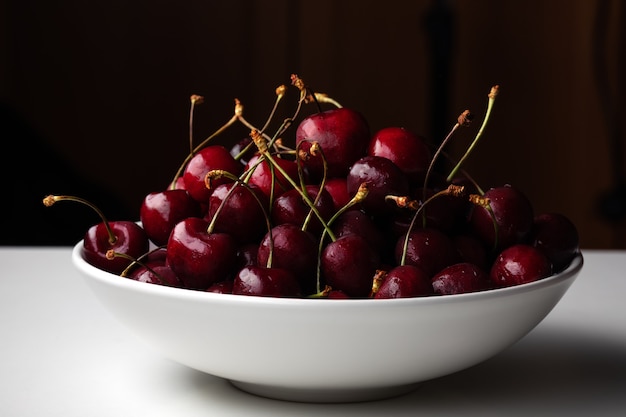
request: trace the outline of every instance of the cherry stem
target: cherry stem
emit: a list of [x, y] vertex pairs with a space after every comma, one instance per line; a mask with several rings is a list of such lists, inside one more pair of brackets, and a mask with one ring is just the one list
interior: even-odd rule
[[191, 107], [190, 105], [189, 124], [189, 149], [190, 153], [193, 153], [193, 122], [194, 112], [196, 104], [202, 104], [204, 101], [204, 97], [195, 94], [190, 97]]
[[328, 234], [332, 242], [337, 240], [330, 227], [339, 216], [357, 204], [361, 203], [367, 196], [369, 192], [369, 189], [367, 183], [361, 183], [356, 193], [348, 203], [347, 203], [341, 208], [330, 218], [322, 232], [322, 234], [318, 243], [317, 269], [316, 274], [317, 284], [316, 282], [317, 292], [320, 292], [321, 280], [321, 254], [323, 250], [325, 239]]
[[264, 214], [267, 229], [270, 243], [270, 250], [266, 266], [267, 268], [271, 268], [273, 261], [273, 255], [274, 243], [272, 233], [271, 234], [272, 228], [268, 212], [267, 212], [263, 203], [247, 182], [224, 170], [214, 170], [207, 173], [205, 177], [205, 184], [207, 188], [211, 188], [211, 181], [221, 177], [225, 177], [234, 181], [233, 185], [228, 192], [216, 210], [207, 229], [207, 233], [212, 233], [213, 231], [219, 214], [225, 205], [226, 201], [232, 196], [237, 186], [245, 187], [251, 194], [260, 207]]
[[131, 261], [131, 263], [120, 275], [121, 277], [128, 278], [127, 274], [129, 273], [132, 268], [137, 265], [144, 267], [154, 274], [154, 276], [158, 279], [159, 283], [163, 285], [165, 281], [162, 276], [149, 266], [145, 264], [138, 259], [132, 257], [126, 254], [114, 251], [115, 250], [108, 250], [105, 255], [108, 260], [112, 260], [118, 257], [126, 259]]
[[334, 238], [334, 234], [329, 230], [326, 222], [306, 191], [301, 189], [295, 181], [290, 176], [276, 161], [267, 148], [267, 143], [263, 137], [256, 131], [252, 131], [250, 135], [257, 146], [261, 154], [266, 158], [270, 165], [276, 168], [284, 177], [298, 192], [319, 220], [323, 226], [328, 232], [328, 234]]
[[490, 215], [494, 229], [494, 244], [492, 250], [496, 250], [498, 246], [499, 242], [498, 235], [499, 237], [499, 228], [497, 220], [491, 206], [491, 202], [489, 198], [482, 195], [471, 194], [469, 197], [470, 202], [487, 210]]
[[448, 176], [446, 181], [450, 182], [455, 176], [458, 170], [468, 157], [476, 146], [482, 136], [484, 130], [490, 117], [490, 116], [496, 96], [498, 95], [499, 90], [499, 86], [497, 85], [492, 87], [490, 92], [488, 95], [488, 103], [487, 108], [483, 122], [480, 128], [473, 141], [468, 148], [456, 166], [452, 170]]
[[115, 244], [117, 241], [117, 236], [113, 232], [108, 221], [101, 210], [96, 206], [90, 202], [82, 198], [74, 196], [66, 195], [48, 195], [43, 199], [43, 203], [47, 208], [59, 201], [72, 201], [84, 204], [93, 209], [98, 215], [101, 219], [107, 231], [109, 238], [108, 240], [111, 245]]
[[[297, 162], [298, 172], [302, 191], [303, 190], [307, 190], [304, 177], [301, 161], [311, 156], [316, 156], [319, 154], [322, 159], [323, 165], [323, 175], [318, 190], [317, 194], [313, 202], [313, 206], [317, 204], [321, 198], [327, 179], [328, 164], [322, 149], [318, 142], [313, 142], [308, 152], [301, 151], [299, 147], [304, 142], [300, 142], [296, 148]], [[303, 223], [302, 229], [305, 230], [310, 222], [314, 212], [310, 209]]]
[[410, 235], [412, 231], [415, 226], [416, 220], [419, 216], [419, 214], [423, 211], [425, 206], [435, 199], [441, 196], [445, 195], [449, 195], [458, 196], [462, 195], [465, 187], [451, 184], [447, 188], [436, 193], [422, 203], [413, 216], [406, 233], [404, 241], [400, 265], [405, 265], [408, 246]]

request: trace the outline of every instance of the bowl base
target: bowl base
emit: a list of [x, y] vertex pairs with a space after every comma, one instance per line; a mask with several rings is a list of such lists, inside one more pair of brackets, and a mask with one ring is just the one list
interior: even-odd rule
[[285, 401], [312, 403], [341, 403], [375, 401], [386, 399], [403, 395], [413, 391], [421, 384], [419, 383], [396, 386], [377, 387], [371, 388], [339, 389], [295, 388], [281, 387], [237, 381], [229, 380], [230, 383], [237, 388], [247, 393], [267, 398]]

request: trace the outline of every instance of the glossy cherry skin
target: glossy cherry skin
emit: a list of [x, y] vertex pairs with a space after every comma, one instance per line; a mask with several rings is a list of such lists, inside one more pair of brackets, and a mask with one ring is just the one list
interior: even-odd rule
[[[449, 237], [437, 229], [429, 228], [421, 228], [413, 230], [409, 233], [409, 238], [406, 247], [406, 257], [405, 264], [418, 266], [431, 277], [445, 267], [455, 262], [457, 255], [453, 243]], [[395, 250], [395, 257], [397, 264], [402, 264], [402, 255], [405, 244], [406, 234], [397, 240]]]
[[314, 236], [310, 233], [293, 224], [285, 223], [273, 227], [270, 232], [266, 233], [259, 245], [257, 253], [257, 265], [262, 266], [267, 266], [268, 260], [271, 253], [272, 255], [272, 261], [271, 266], [291, 271], [298, 280], [302, 292], [307, 295], [315, 292], [317, 283], [317, 265], [318, 243]]
[[258, 242], [267, 230], [267, 223], [266, 218], [269, 214], [269, 202], [267, 196], [255, 185], [244, 185], [237, 183], [222, 184], [215, 188], [209, 199], [209, 206], [204, 219], [210, 222], [217, 214], [214, 231], [231, 234], [240, 244]]
[[170, 267], [164, 263], [160, 265], [153, 265], [149, 267], [144, 266], [140, 266], [135, 269], [129, 274], [129, 278], [141, 282], [174, 287], [182, 287], [182, 283]]
[[[371, 134], [369, 126], [363, 115], [352, 109], [343, 107], [312, 114], [304, 119], [298, 126], [296, 132], [296, 142], [300, 149], [308, 151], [313, 142], [319, 143], [328, 164], [327, 178], [340, 177], [345, 177], [350, 166], [357, 160], [365, 155]], [[314, 179], [322, 179], [323, 171], [323, 159], [319, 156], [312, 156], [303, 163]]]
[[337, 211], [345, 206], [349, 202], [351, 198], [348, 192], [347, 187], [347, 182], [346, 178], [342, 177], [335, 177], [327, 180], [324, 186], [325, 190], [331, 195], [334, 205], [335, 211]]
[[144, 199], [140, 208], [140, 219], [143, 227], [150, 240], [157, 246], [162, 246], [166, 245], [171, 231], [178, 222], [188, 217], [197, 217], [201, 216], [201, 207], [199, 203], [191, 197], [186, 190], [178, 189], [172, 189], [150, 193]]
[[401, 265], [395, 267], [388, 271], [374, 296], [375, 299], [398, 298], [415, 297], [433, 295], [433, 289], [430, 278], [422, 269], [412, 265]]
[[349, 296], [357, 298], [368, 297], [372, 290], [375, 273], [380, 265], [380, 258], [378, 252], [372, 248], [364, 238], [355, 234], [348, 234], [330, 243], [323, 249], [320, 262], [322, 274], [326, 284], [335, 290], [340, 290]]
[[232, 182], [232, 180], [225, 177], [213, 180], [210, 188], [206, 187], [205, 178], [208, 172], [215, 170], [223, 170], [228, 172], [235, 176], [239, 176], [242, 170], [242, 165], [232, 157], [228, 150], [224, 147], [219, 145], [211, 145], [202, 149], [195, 154], [188, 163], [185, 168], [182, 176], [184, 187], [195, 200], [204, 204], [208, 204], [210, 196], [214, 188], [224, 183]]
[[470, 214], [469, 225], [473, 233], [490, 248], [502, 249], [515, 244], [524, 242], [530, 234], [534, 219], [533, 207], [527, 197], [518, 189], [510, 185], [505, 185], [489, 189], [483, 196], [490, 199], [490, 205], [498, 227], [497, 239], [491, 214], [487, 209], [479, 206], [474, 206]]
[[176, 225], [172, 231], [167, 246], [167, 262], [186, 288], [195, 289], [205, 289], [214, 283], [226, 279], [232, 275], [237, 256], [237, 245], [235, 239], [226, 233], [207, 233], [208, 222], [200, 218], [187, 218]]
[[132, 261], [123, 257], [115, 257], [109, 260], [106, 255], [109, 250], [128, 255], [132, 259], [137, 259], [149, 251], [149, 240], [143, 228], [131, 221], [113, 221], [108, 224], [116, 238], [115, 243], [110, 243], [109, 238], [109, 234], [103, 222], [89, 228], [85, 234], [84, 239], [83, 256], [86, 261], [97, 268], [116, 274], [120, 274]]
[[[272, 168], [272, 165], [260, 155], [254, 155], [245, 167], [245, 172], [252, 171], [248, 183], [257, 186], [266, 196], [276, 198], [288, 190], [294, 188], [288, 180], [277, 168]], [[282, 158], [274, 158], [275, 163], [280, 166], [291, 179], [298, 184], [298, 167], [295, 161]]]
[[205, 290], [208, 292], [223, 294], [232, 294], [233, 286], [233, 281], [231, 280], [226, 280], [224, 281], [220, 281], [213, 284], [208, 288]]
[[384, 128], [376, 132], [371, 139], [368, 146], [368, 155], [372, 155], [384, 157], [393, 161], [407, 177], [412, 184], [421, 184], [429, 167], [432, 155], [429, 147], [424, 138], [402, 127], [397, 127], [393, 126]]
[[232, 294], [238, 295], [255, 296], [280, 297], [296, 297], [300, 296], [300, 291], [297, 281], [291, 272], [285, 269], [277, 268], [270, 268], [258, 266], [248, 266], [241, 269], [235, 277], [233, 283]]
[[579, 244], [579, 235], [576, 227], [570, 219], [564, 215], [559, 213], [543, 213], [535, 216], [530, 239], [530, 243], [544, 253], [552, 263], [554, 272], [558, 272], [566, 268], [580, 251]]
[[[292, 188], [292, 189], [284, 193], [274, 200], [271, 215], [273, 224], [278, 225], [278, 224], [289, 223], [302, 227], [311, 210], [309, 205], [301, 194], [299, 189]], [[319, 187], [315, 185], [307, 185], [305, 188], [307, 194], [320, 214], [325, 223], [328, 221], [335, 212], [334, 203], [330, 194], [324, 189], [319, 190]], [[317, 237], [323, 229], [323, 225], [315, 214], [312, 213], [305, 228]]]
[[396, 207], [393, 202], [386, 201], [386, 195], [403, 196], [409, 196], [409, 186], [407, 178], [397, 166], [389, 159], [378, 156], [366, 156], [356, 161], [351, 167], [347, 176], [347, 189], [350, 196], [354, 196], [357, 192], [362, 183], [366, 183], [368, 187], [368, 194], [361, 204], [362, 209], [371, 215], [378, 216], [388, 215], [393, 212]]
[[483, 269], [472, 263], [463, 262], [450, 265], [445, 268], [434, 275], [432, 279], [432, 286], [435, 294], [442, 295], [446, 295], [467, 293], [481, 291], [489, 289], [490, 283], [487, 273]]
[[552, 267], [550, 262], [546, 256], [538, 249], [530, 245], [524, 244], [516, 244], [505, 249], [497, 256], [492, 265], [489, 276], [493, 285], [497, 287], [505, 287], [523, 284], [539, 280], [547, 277], [552, 274]]

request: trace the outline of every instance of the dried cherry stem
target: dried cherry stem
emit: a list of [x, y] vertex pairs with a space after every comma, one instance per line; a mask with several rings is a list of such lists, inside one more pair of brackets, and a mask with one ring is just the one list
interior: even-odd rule
[[489, 120], [495, 99], [499, 92], [499, 86], [495, 84], [491, 89], [490, 93], [488, 95], [488, 103], [486, 112], [481, 126], [473, 141], [468, 148], [456, 166], [452, 170], [448, 176], [446, 181], [450, 182], [465, 161], [474, 149], [479, 141]]
[[191, 103], [189, 115], [189, 152], [193, 154], [193, 128], [194, 122], [193, 122], [195, 106], [204, 103], [204, 97], [199, 95], [195, 95], [191, 95], [190, 100]]
[[132, 262], [120, 275], [121, 277], [128, 278], [127, 274], [128, 274], [131, 268], [131, 265], [135, 266], [138, 265], [144, 267], [154, 274], [154, 275], [158, 280], [161, 285], [165, 284], [165, 281], [162, 276], [155, 271], [155, 270], [138, 259], [123, 253], [112, 250], [108, 250], [105, 255], [108, 260], [112, 260], [118, 257], [120, 257], [128, 260]]
[[401, 259], [399, 265], [405, 265], [409, 239], [412, 231], [415, 226], [416, 220], [426, 205], [427, 205], [432, 201], [437, 198], [446, 195], [450, 195], [454, 196], [459, 197], [463, 194], [465, 190], [463, 186], [456, 185], [450, 184], [447, 188], [438, 192], [434, 194], [423, 202], [417, 210], [413, 216], [411, 221], [407, 229], [406, 235], [404, 240], [402, 254]]
[[112, 245], [117, 242], [117, 238], [113, 232], [108, 221], [101, 210], [96, 206], [90, 202], [82, 198], [74, 196], [66, 195], [48, 195], [43, 199], [43, 203], [47, 208], [59, 201], [72, 201], [80, 203], [86, 205], [95, 211], [101, 219], [107, 231], [109, 237], [108, 242]]
[[373, 278], [372, 287], [371, 291], [369, 295], [369, 298], [374, 298], [374, 297], [379, 290], [380, 286], [383, 282], [385, 279], [387, 275], [387, 271], [383, 270], [376, 270], [376, 271]]
[[499, 232], [499, 228], [495, 214], [491, 206], [491, 202], [489, 198], [482, 195], [470, 194], [469, 197], [469, 201], [473, 204], [481, 207], [485, 209], [489, 212], [494, 228], [494, 244], [492, 249], [495, 251], [497, 248], [499, 243], [498, 238]]

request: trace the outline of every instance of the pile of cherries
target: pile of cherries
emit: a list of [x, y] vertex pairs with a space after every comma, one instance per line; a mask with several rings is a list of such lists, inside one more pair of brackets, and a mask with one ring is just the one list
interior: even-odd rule
[[[96, 207], [79, 197], [50, 195], [43, 200], [46, 206], [65, 199], [87, 204], [98, 212], [103, 220], [89, 229], [84, 236], [83, 259], [98, 268], [138, 281], [195, 290], [244, 295], [315, 298], [392, 298], [458, 294], [521, 284], [545, 278], [566, 268], [580, 250], [577, 229], [565, 215], [557, 213], [536, 214], [528, 198], [516, 187], [506, 184], [483, 191], [460, 166], [479, 139], [482, 127], [465, 155], [455, 162], [444, 150], [457, 129], [469, 125], [472, 115], [466, 110], [438, 148], [431, 146], [424, 138], [400, 127], [387, 127], [372, 134], [366, 120], [357, 110], [346, 108], [324, 95], [312, 92], [297, 75], [292, 75], [291, 84], [299, 89], [300, 96], [294, 116], [286, 118], [273, 135], [248, 123], [243, 116], [243, 106], [236, 99], [235, 114], [229, 123], [194, 148], [190, 134], [190, 152], [168, 187], [145, 196], [139, 212], [139, 221], [108, 221]], [[250, 135], [229, 149], [212, 141], [236, 121], [250, 128]], [[295, 128], [294, 147], [286, 146], [282, 137]], [[498, 90], [495, 86], [490, 93], [488, 110], [483, 121], [483, 128]], [[298, 118], [300, 109], [311, 104], [319, 110]], [[286, 86], [278, 87], [276, 104], [285, 97]], [[191, 114], [203, 97], [191, 96]], [[441, 172], [452, 164], [448, 177]]]

